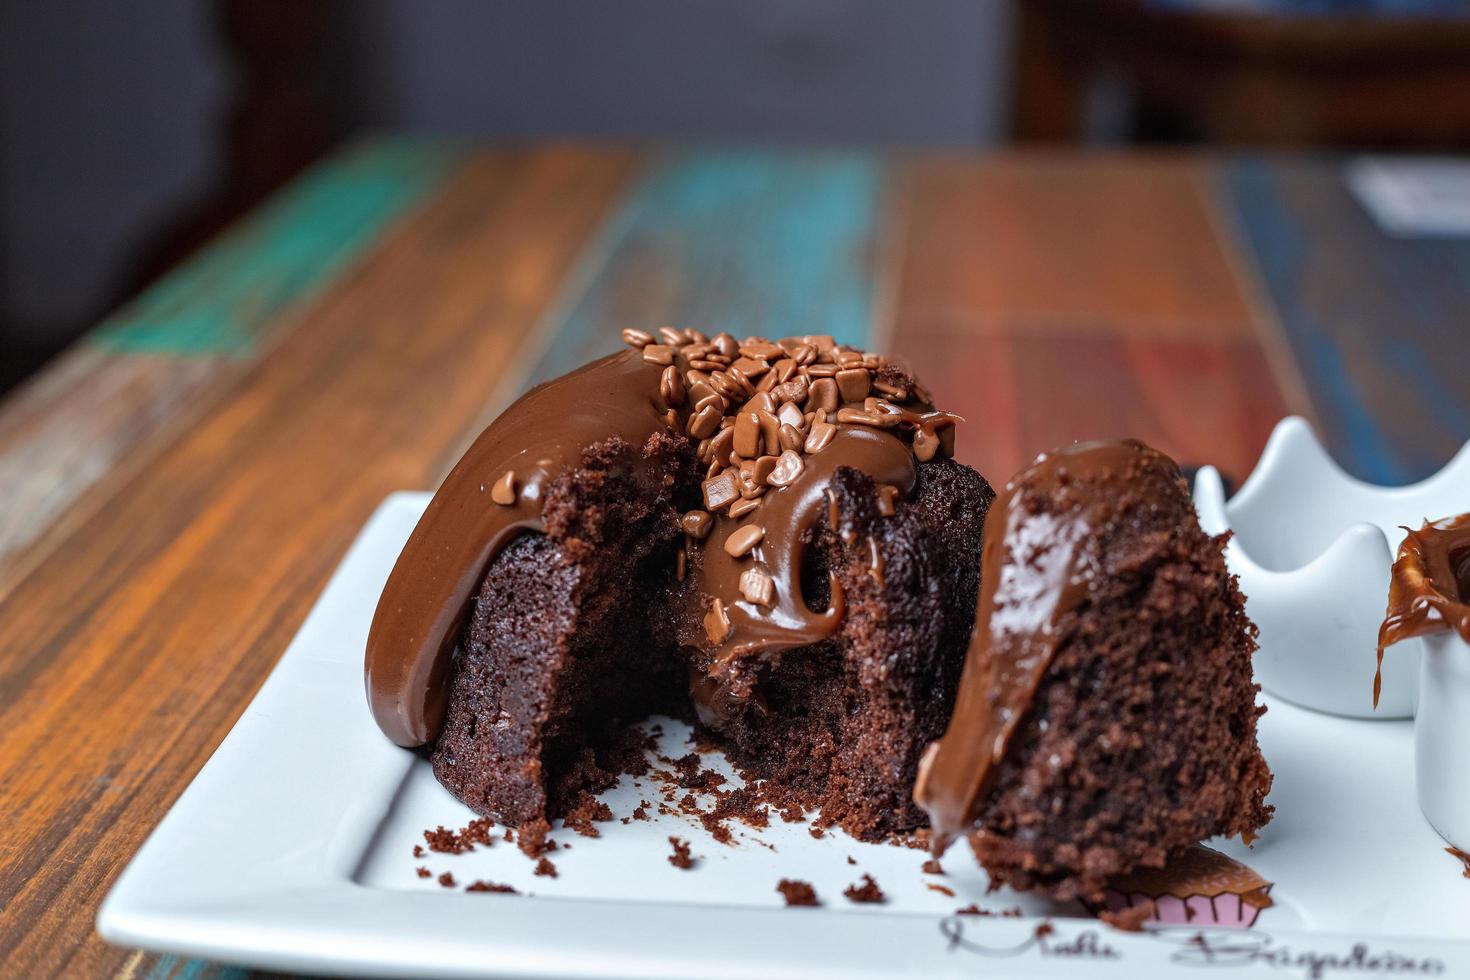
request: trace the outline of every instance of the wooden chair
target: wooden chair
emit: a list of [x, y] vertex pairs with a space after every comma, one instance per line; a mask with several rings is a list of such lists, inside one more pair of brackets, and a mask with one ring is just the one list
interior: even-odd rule
[[1138, 0], [1025, 0], [1019, 7], [1014, 132], [1023, 141], [1081, 141], [1088, 133], [1088, 102], [1099, 84], [1121, 86], [1132, 104], [1132, 125], [1113, 135], [1127, 139], [1197, 141], [1229, 145], [1458, 149], [1470, 147], [1470, 19], [1372, 16], [1335, 17], [1225, 14], [1163, 7]]

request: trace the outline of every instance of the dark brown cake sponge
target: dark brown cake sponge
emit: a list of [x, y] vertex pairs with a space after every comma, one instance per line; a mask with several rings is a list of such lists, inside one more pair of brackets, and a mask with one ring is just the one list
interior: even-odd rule
[[[587, 449], [582, 466], [559, 477], [548, 490], [543, 516], [545, 533], [525, 533], [499, 555], [486, 576], [456, 659], [446, 720], [431, 759], [439, 781], [476, 812], [515, 826], [546, 815], [562, 816], [584, 792], [598, 792], [612, 786], [623, 763], [614, 734], [653, 712], [668, 710], [687, 685], [683, 668], [645, 642], [653, 609], [647, 599], [668, 574], [679, 533], [673, 498], [681, 483], [668, 477], [692, 468], [688, 442], [682, 438], [656, 435], [640, 451], [615, 438]], [[634, 467], [635, 453], [658, 465]]]
[[[692, 718], [687, 672], [704, 635], [699, 623], [676, 613], [685, 606], [676, 574], [677, 514], [697, 498], [689, 484], [698, 474], [680, 437], [660, 437], [647, 451], [661, 454], [674, 480], [637, 484], [629, 470], [630, 447], [612, 442], [589, 451], [582, 467], [557, 480], [548, 494], [544, 534], [526, 534], [500, 554], [486, 576], [454, 667], [448, 715], [431, 760], [440, 782], [475, 811], [511, 824], [563, 816], [582, 794], [609, 788], [629, 765], [622, 736], [630, 725], [653, 713]], [[766, 709], [735, 710], [707, 729], [745, 772], [807, 807], [822, 806], [824, 818], [867, 840], [922, 825], [925, 817], [910, 800], [919, 753], [947, 722], [973, 621], [982, 523], [994, 491], [974, 470], [947, 459], [919, 463], [914, 491], [892, 516], [882, 516], [874, 481], [856, 470], [840, 468], [831, 485], [840, 518], [836, 533], [824, 518], [814, 530], [808, 601], [826, 604], [826, 567], [835, 569], [846, 593], [847, 612], [837, 637], [750, 662]]]
[[[1057, 652], [1037, 692], [1027, 721], [1002, 762], [970, 843], [994, 883], [1046, 891], [1057, 898], [1098, 897], [1109, 877], [1141, 867], [1161, 867], [1170, 853], [1213, 836], [1253, 833], [1270, 819], [1265, 800], [1272, 778], [1257, 745], [1258, 692], [1250, 667], [1256, 631], [1222, 555], [1225, 539], [1202, 531], [1181, 481], [1168, 488], [1149, 484], [1166, 478], [1154, 472], [1123, 492], [1085, 546], [1098, 571], [1086, 600], [1059, 619]], [[1044, 493], [1019, 486], [1022, 505], [1037, 515], [1086, 508], [1095, 498], [1084, 479]]]
[[817, 530], [804, 591], [813, 603], [826, 604], [826, 568], [835, 570], [845, 594], [846, 612], [838, 635], [823, 643], [784, 652], [752, 667], [766, 707], [730, 712], [710, 726], [724, 743], [730, 759], [747, 774], [792, 791], [805, 808], [820, 807], [824, 823], [838, 824], [858, 839], [872, 840], [925, 825], [926, 817], [912, 800], [912, 783], [923, 748], [943, 732], [953, 704], [974, 614], [981, 532], [993, 489], [974, 471], [949, 459], [920, 464], [914, 493], [891, 517], [880, 514], [877, 489], [868, 475], [840, 467], [829, 486], [839, 517], [835, 530], [824, 517]]

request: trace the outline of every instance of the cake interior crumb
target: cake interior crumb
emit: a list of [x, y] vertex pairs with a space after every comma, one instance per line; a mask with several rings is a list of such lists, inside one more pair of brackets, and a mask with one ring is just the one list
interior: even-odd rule
[[867, 904], [884, 903], [887, 897], [871, 874], [863, 873], [861, 883], [848, 886], [843, 892], [844, 896], [854, 903]]
[[802, 880], [782, 878], [775, 889], [783, 896], [787, 907], [814, 907], [820, 905], [815, 889], [810, 883]]

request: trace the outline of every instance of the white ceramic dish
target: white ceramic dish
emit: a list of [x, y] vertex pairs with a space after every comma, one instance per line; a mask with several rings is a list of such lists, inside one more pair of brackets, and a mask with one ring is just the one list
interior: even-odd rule
[[[1458, 633], [1446, 632], [1424, 637], [1418, 712], [1415, 719], [1416, 783], [1420, 806], [1431, 825], [1453, 846], [1470, 852], [1470, 765], [1466, 761], [1470, 748], [1470, 646]], [[1395, 656], [1397, 649], [1389, 648], [1384, 659]]]
[[[1450, 976], [1470, 975], [1470, 886], [1414, 803], [1411, 725], [1336, 718], [1275, 702], [1261, 724], [1262, 747], [1277, 776], [1272, 798], [1279, 813], [1250, 851], [1234, 840], [1217, 844], [1274, 882], [1275, 904], [1245, 933], [1187, 927], [1138, 935], [1116, 932], [1072, 908], [986, 890], [986, 881], [962, 847], [947, 855], [943, 878], [920, 873], [921, 851], [856, 843], [837, 833], [815, 840], [804, 826], [775, 822], [767, 832], [740, 829], [735, 846], [719, 845], [688, 817], [606, 824], [598, 841], [556, 831], [572, 848], [554, 853], [559, 878], [535, 877], [531, 862], [506, 843], [458, 856], [412, 857], [425, 827], [462, 825], [471, 814], [437, 785], [423, 760], [383, 739], [364, 708], [360, 655], [376, 596], [429, 495], [400, 494], [389, 498], [362, 533], [270, 678], [220, 748], [132, 861], [101, 908], [98, 930], [110, 942], [258, 967], [317, 973], [390, 976], [750, 977], [977, 976], [1057, 977], [1137, 977], [1176, 976], [1184, 966], [1211, 966], [1213, 976], [1328, 976], [1376, 958]], [[528, 896], [480, 895], [445, 889], [414, 871], [421, 864], [464, 883], [479, 878], [510, 883]], [[826, 903], [821, 909], [783, 909], [773, 887], [781, 876], [810, 880]], [[884, 906], [852, 906], [839, 893], [867, 871], [891, 897]], [[626, 783], [605, 797], [616, 815], [627, 815], [654, 787]], [[996, 909], [1020, 904], [1030, 918], [986, 919], [950, 914], [971, 902]], [[698, 865], [684, 872], [666, 862], [671, 833], [691, 842]], [[664, 749], [682, 753], [681, 730], [668, 726]], [[1055, 932], [1038, 939], [1039, 914], [1051, 916]]]
[[1247, 611], [1260, 628], [1260, 649], [1255, 659], [1256, 676], [1268, 692], [1312, 709], [1353, 717], [1390, 719], [1412, 717], [1418, 687], [1421, 641], [1405, 640], [1384, 660], [1382, 698], [1375, 712], [1371, 696], [1377, 634], [1386, 607], [1390, 567], [1408, 526], [1470, 510], [1470, 444], [1434, 476], [1412, 486], [1380, 487], [1356, 479], [1343, 472], [1325, 451], [1305, 419], [1289, 416], [1276, 426], [1254, 471], [1228, 503], [1218, 471], [1205, 466], [1196, 479], [1194, 498], [1202, 525], [1213, 533], [1234, 530], [1226, 558], [1247, 598]]

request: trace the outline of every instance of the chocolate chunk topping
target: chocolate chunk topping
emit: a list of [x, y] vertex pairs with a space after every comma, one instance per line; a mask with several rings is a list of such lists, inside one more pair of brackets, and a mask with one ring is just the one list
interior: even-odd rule
[[800, 454], [793, 450], [788, 449], [782, 452], [781, 456], [771, 467], [765, 478], [767, 483], [776, 487], [785, 487], [795, 482], [802, 472], [805, 465]]
[[741, 527], [725, 540], [724, 548], [727, 553], [735, 557], [742, 557], [749, 553], [764, 537], [765, 531], [760, 525], [748, 524]]
[[695, 510], [685, 513], [681, 519], [681, 528], [686, 535], [697, 540], [701, 540], [707, 536], [713, 524], [712, 515], [706, 511]]
[[673, 363], [674, 349], [670, 346], [658, 344], [651, 344], [642, 348], [642, 355], [644, 360], [650, 363], [661, 365], [669, 365]]
[[758, 605], [765, 606], [771, 603], [774, 592], [774, 584], [769, 573], [760, 568], [751, 568], [743, 572], [740, 579], [740, 588], [742, 596], [748, 601]]
[[666, 405], [672, 408], [678, 408], [684, 404], [686, 395], [685, 379], [676, 366], [671, 365], [666, 367], [660, 378], [660, 395]]
[[703, 408], [690, 418], [687, 427], [687, 434], [693, 439], [702, 439], [713, 435], [719, 427], [722, 414], [716, 404], [706, 400]]
[[742, 517], [756, 510], [760, 506], [760, 501], [758, 497], [745, 497], [731, 505], [727, 513], [730, 518], [737, 519]]
[[810, 432], [805, 442], [804, 447], [806, 453], [813, 454], [820, 452], [830, 444], [837, 432], [836, 426], [824, 421], [817, 421], [812, 424]]
[[513, 471], [508, 470], [493, 485], [491, 491], [491, 499], [497, 504], [504, 506], [511, 506], [516, 502], [517, 492], [517, 486]]
[[726, 470], [718, 476], [705, 481], [702, 485], [705, 506], [708, 511], [717, 511], [726, 507], [740, 496], [736, 470]]
[[712, 644], [722, 643], [728, 636], [730, 631], [730, 623], [721, 599], [715, 598], [709, 611], [704, 618], [704, 626]]

